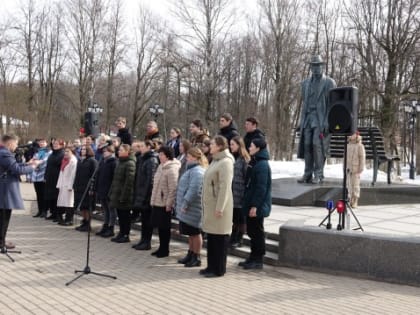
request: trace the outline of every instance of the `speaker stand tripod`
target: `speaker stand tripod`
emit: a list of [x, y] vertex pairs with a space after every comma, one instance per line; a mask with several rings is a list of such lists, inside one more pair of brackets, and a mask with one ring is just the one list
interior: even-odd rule
[[[66, 283], [65, 285], [68, 286], [83, 276], [91, 274], [102, 277], [110, 278], [115, 280], [117, 277], [101, 273], [93, 272], [89, 266], [90, 250], [91, 227], [92, 208], [92, 204], [90, 203], [89, 210], [87, 240], [86, 260], [86, 264], [83, 270], [75, 270], [75, 274], [80, 273], [80, 274], [72, 280]], [[77, 207], [77, 212], [79, 212], [82, 204], [87, 195], [93, 181], [99, 168], [99, 165], [103, 158], [101, 158], [96, 167], [90, 179], [79, 203]]]
[[[359, 230], [364, 231], [362, 225], [353, 211], [348, 199], [347, 178], [347, 144], [348, 142], [346, 134], [344, 137], [344, 163], [342, 191], [342, 198], [340, 201], [344, 202], [344, 212], [339, 213], [339, 222], [337, 226], [337, 230], [341, 230], [345, 228], [346, 215], [350, 218], [350, 214], [356, 221], [358, 226], [352, 230]], [[331, 214], [337, 210], [337, 204], [332, 210], [331, 209], [325, 218], [321, 222], [318, 227], [325, 226], [329, 229], [331, 229]], [[323, 223], [328, 220], [326, 225]]]

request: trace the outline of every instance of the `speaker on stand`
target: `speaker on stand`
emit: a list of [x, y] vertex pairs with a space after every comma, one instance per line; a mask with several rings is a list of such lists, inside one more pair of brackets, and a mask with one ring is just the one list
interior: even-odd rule
[[343, 135], [343, 142], [344, 150], [343, 163], [344, 165], [343, 170], [342, 199], [337, 202], [337, 206], [340, 205], [341, 211], [338, 211], [338, 206], [334, 208], [339, 214], [339, 221], [337, 229], [340, 230], [345, 228], [346, 218], [347, 216], [347, 225], [350, 226], [350, 213], [359, 225], [358, 229], [364, 230], [363, 229], [359, 221], [354, 213], [348, 200], [347, 179], [347, 137], [353, 134], [357, 131], [358, 119], [358, 90], [356, 87], [348, 86], [331, 89], [329, 92], [329, 101], [327, 113], [328, 124], [330, 133], [333, 134]]
[[357, 87], [348, 86], [344, 87], [340, 87], [329, 90], [329, 103], [327, 113], [329, 128], [329, 132], [333, 134], [339, 134], [350, 135], [357, 131], [358, 111], [358, 91]]

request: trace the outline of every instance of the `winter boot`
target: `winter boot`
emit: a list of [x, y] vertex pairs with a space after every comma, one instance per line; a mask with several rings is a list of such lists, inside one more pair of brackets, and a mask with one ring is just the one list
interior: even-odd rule
[[193, 255], [193, 252], [190, 250], [188, 250], [187, 255], [181, 259], [180, 258], [177, 262], [181, 264], [187, 264], [191, 259]]
[[108, 229], [108, 224], [103, 224], [101, 230], [99, 230], [99, 231], [95, 233], [95, 235], [100, 236]]
[[193, 253], [190, 260], [185, 264], [185, 267], [196, 267], [201, 266], [201, 264], [200, 255]]
[[87, 229], [88, 221], [84, 219], [83, 219], [80, 225], [81, 226], [76, 227], [75, 229], [78, 231], [87, 231]]
[[107, 229], [99, 236], [106, 238], [111, 237], [115, 235], [114, 230], [114, 226], [108, 226]]

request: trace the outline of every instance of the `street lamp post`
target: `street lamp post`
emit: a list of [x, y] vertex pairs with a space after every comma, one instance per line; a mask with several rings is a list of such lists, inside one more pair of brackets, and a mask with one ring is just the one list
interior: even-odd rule
[[89, 104], [87, 110], [89, 112], [95, 113], [99, 113], [99, 114], [103, 112], [103, 108], [96, 103], [92, 103], [94, 104]]
[[163, 108], [158, 104], [154, 104], [149, 107], [149, 111], [154, 118], [154, 119], [158, 119], [157, 118], [160, 114], [164, 114], [164, 108]]
[[417, 113], [420, 112], [420, 102], [416, 101], [412, 101], [411, 103], [406, 103], [404, 104], [404, 108], [405, 112], [409, 114], [409, 126], [411, 129], [411, 142], [410, 146], [411, 154], [410, 161], [409, 178], [413, 180], [415, 179], [416, 172], [416, 168], [414, 159], [415, 141], [416, 121]]

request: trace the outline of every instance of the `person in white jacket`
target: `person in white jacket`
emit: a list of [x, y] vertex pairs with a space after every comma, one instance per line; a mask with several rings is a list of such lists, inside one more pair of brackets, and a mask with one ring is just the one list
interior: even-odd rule
[[66, 221], [68, 222], [72, 219], [74, 211], [74, 191], [73, 186], [75, 178], [77, 166], [77, 159], [75, 155], [75, 151], [73, 146], [66, 146], [64, 153], [64, 157], [62, 161], [59, 176], [56, 187], [59, 189], [59, 193], [57, 202], [58, 214], [58, 223], [63, 223], [63, 218], [62, 216], [65, 211], [66, 214]]

